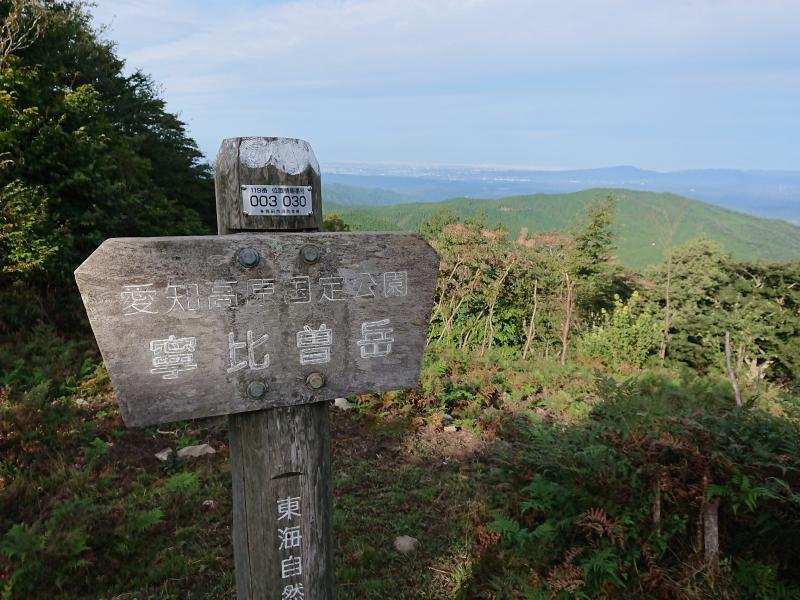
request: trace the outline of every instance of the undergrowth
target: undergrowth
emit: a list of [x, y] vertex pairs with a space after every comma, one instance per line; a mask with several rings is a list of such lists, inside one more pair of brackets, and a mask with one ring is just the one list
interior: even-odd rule
[[[616, 379], [598, 370], [589, 378], [585, 369], [545, 365], [531, 370], [496, 358], [477, 365], [464, 379], [476, 390], [476, 378], [481, 380], [479, 397], [505, 398], [495, 429], [500, 437], [514, 442], [514, 453], [492, 476], [493, 528], [497, 542], [483, 551], [473, 581], [462, 590], [462, 598], [800, 598], [800, 537], [800, 438], [797, 421], [786, 416], [796, 413], [797, 399], [786, 395], [737, 410], [722, 380], [700, 379], [686, 371], [650, 370]], [[721, 565], [712, 570], [703, 559], [701, 516], [703, 507], [719, 498]], [[455, 390], [452, 371], [444, 372], [439, 358], [429, 364], [429, 387]], [[475, 395], [445, 406], [457, 416], [472, 413]], [[508, 381], [526, 374], [526, 385]]]
[[[494, 349], [483, 357], [438, 348], [427, 354], [420, 387], [412, 391], [360, 397], [350, 418], [353, 438], [375, 437], [376, 450], [340, 454], [335, 467], [340, 597], [347, 598], [735, 598], [760, 600], [800, 598], [800, 493], [800, 436], [797, 417], [800, 399], [769, 385], [737, 410], [724, 377], [699, 377], [686, 368], [646, 368], [622, 376], [591, 362], [524, 361]], [[123, 428], [105, 370], [87, 349], [67, 344], [46, 349], [47, 329], [42, 327], [14, 352], [37, 357], [4, 370], [0, 409], [0, 598], [227, 598], [233, 595], [229, 481], [224, 421], [213, 420], [134, 430]], [[447, 437], [438, 424], [445, 412], [465, 435], [481, 441], [475, 449], [434, 469], [437, 455], [422, 449], [425, 430]], [[701, 511], [708, 502], [719, 502], [719, 564], [711, 570], [703, 559]], [[427, 544], [416, 558], [430, 569], [424, 571], [391, 553], [391, 535], [419, 534]], [[219, 454], [188, 462], [172, 459], [161, 464], [152, 455], [160, 449], [210, 442]], [[401, 465], [383, 465], [385, 452], [399, 457], [411, 452]]]

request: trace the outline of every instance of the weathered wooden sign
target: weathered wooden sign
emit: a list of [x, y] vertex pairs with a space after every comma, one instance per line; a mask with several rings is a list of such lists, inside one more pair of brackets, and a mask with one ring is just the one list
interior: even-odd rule
[[223, 140], [214, 166], [219, 236], [108, 239], [74, 273], [127, 426], [228, 414], [233, 502], [233, 538], [237, 596], [241, 600], [333, 599], [335, 595], [331, 499], [330, 425], [328, 407], [320, 401], [358, 393], [414, 387], [418, 379], [439, 264], [438, 256], [419, 236], [409, 233], [317, 233], [322, 222], [320, 168], [309, 143], [295, 138], [247, 137]]
[[74, 273], [94, 332], [114, 386], [126, 424], [135, 426], [316, 402], [359, 393], [414, 387], [417, 383], [439, 263], [437, 255], [419, 235], [407, 233], [258, 233], [222, 236], [107, 239]]

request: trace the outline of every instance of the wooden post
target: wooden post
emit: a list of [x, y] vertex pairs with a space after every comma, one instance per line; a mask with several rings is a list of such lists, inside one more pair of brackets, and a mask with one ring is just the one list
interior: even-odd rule
[[237, 593], [240, 600], [334, 599], [329, 402], [337, 396], [413, 387], [418, 381], [440, 259], [423, 239], [412, 233], [322, 233], [320, 170], [310, 146], [301, 140], [274, 138], [240, 138], [223, 141], [215, 168], [219, 236], [106, 239], [74, 273], [127, 426], [136, 426], [229, 414], [233, 493], [233, 530]]
[[[265, 600], [295, 598], [327, 600], [335, 598], [335, 580], [332, 523], [332, 491], [329, 402], [316, 403], [229, 415], [233, 503], [233, 538], [237, 596], [239, 600]], [[227, 139], [222, 142], [217, 158], [215, 174], [218, 233], [222, 235], [246, 231], [319, 231], [322, 222], [320, 170], [309, 143], [296, 139], [252, 137]], [[259, 185], [310, 186], [313, 200], [311, 215], [286, 216], [248, 215], [242, 211], [242, 186]]]

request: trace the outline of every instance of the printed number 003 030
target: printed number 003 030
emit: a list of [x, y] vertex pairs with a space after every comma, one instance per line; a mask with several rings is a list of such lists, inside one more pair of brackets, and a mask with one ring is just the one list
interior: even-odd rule
[[[252, 207], [278, 207], [278, 195], [256, 195], [254, 194], [249, 196], [249, 202]], [[305, 195], [283, 195], [281, 202], [284, 207], [303, 207], [307, 206], [307, 199]]]

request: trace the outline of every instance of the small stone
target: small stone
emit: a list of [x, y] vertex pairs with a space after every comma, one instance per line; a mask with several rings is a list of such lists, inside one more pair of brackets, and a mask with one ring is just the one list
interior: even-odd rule
[[216, 450], [208, 444], [202, 444], [198, 445], [187, 446], [177, 451], [178, 457], [184, 458], [188, 457], [195, 458], [209, 454], [215, 454]]
[[400, 554], [409, 554], [415, 552], [419, 546], [419, 542], [416, 538], [405, 535], [396, 538], [394, 541], [394, 547]]
[[155, 454], [155, 456], [158, 460], [163, 462], [168, 460], [172, 456], [173, 452], [172, 448], [167, 448]]
[[83, 399], [76, 399], [75, 402], [76, 405], [82, 407], [88, 406], [89, 404], [89, 402], [87, 400]]
[[336, 398], [334, 401], [334, 406], [339, 409], [345, 411], [350, 410], [355, 407], [345, 398]]
[[447, 426], [452, 424], [455, 418], [451, 415], [446, 413], [444, 414], [443, 414], [441, 418], [441, 422], [443, 426]]
[[454, 425], [449, 425], [444, 427], [444, 432], [450, 433], [454, 433], [458, 431], [458, 427]]

